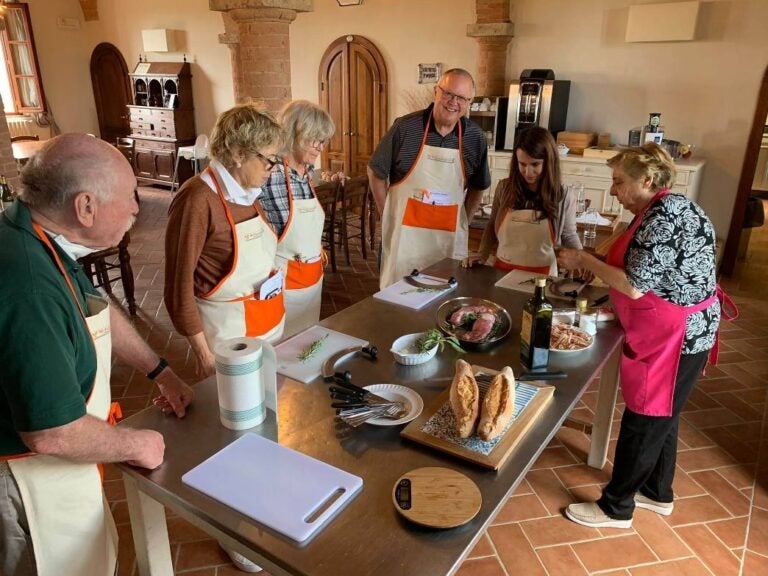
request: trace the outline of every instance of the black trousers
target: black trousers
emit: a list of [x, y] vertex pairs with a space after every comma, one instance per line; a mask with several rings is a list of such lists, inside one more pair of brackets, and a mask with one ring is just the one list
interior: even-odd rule
[[679, 415], [706, 363], [709, 351], [691, 355], [681, 355], [676, 378], [671, 417], [663, 417], [642, 415], [625, 408], [622, 419], [615, 454], [612, 478], [603, 490], [601, 498], [597, 502], [601, 509], [611, 518], [624, 520], [632, 518], [635, 505], [634, 496], [638, 491], [655, 501], [669, 503], [673, 501], [672, 483], [674, 478], [676, 462]]

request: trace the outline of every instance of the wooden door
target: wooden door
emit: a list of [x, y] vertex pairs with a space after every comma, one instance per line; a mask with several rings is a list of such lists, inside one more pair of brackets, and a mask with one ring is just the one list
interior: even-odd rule
[[98, 117], [100, 137], [113, 145], [117, 138], [127, 136], [130, 130], [127, 105], [131, 104], [131, 88], [128, 75], [128, 71], [124, 58], [116, 47], [108, 43], [101, 43], [94, 50], [91, 57], [90, 69], [95, 103]]
[[329, 46], [322, 59], [319, 75], [320, 103], [331, 115], [336, 125], [336, 132], [322, 156], [322, 169], [334, 171], [342, 170], [350, 176], [365, 174], [368, 161], [387, 128], [387, 74], [384, 61], [375, 45], [365, 38], [351, 35], [337, 39]]

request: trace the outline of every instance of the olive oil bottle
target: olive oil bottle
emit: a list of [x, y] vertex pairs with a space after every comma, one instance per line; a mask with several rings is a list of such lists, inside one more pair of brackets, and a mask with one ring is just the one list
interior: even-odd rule
[[546, 278], [537, 278], [535, 292], [532, 298], [527, 301], [523, 308], [520, 349], [521, 363], [529, 371], [542, 370], [546, 369], [548, 364], [552, 317], [552, 306], [545, 296]]

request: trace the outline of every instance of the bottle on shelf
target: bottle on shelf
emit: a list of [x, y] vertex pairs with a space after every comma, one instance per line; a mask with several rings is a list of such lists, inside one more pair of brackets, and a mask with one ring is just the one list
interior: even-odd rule
[[520, 352], [521, 363], [528, 371], [543, 370], [548, 366], [552, 318], [552, 305], [545, 296], [546, 278], [537, 278], [535, 291], [533, 297], [529, 299], [523, 307]]
[[658, 144], [662, 143], [664, 132], [664, 126], [661, 125], [661, 113], [655, 112], [649, 114], [649, 120], [647, 125], [643, 128], [642, 141], [643, 144], [647, 142], [654, 142]]
[[15, 197], [13, 191], [11, 187], [8, 183], [4, 175], [0, 175], [0, 199], [4, 205], [6, 205], [14, 201]]

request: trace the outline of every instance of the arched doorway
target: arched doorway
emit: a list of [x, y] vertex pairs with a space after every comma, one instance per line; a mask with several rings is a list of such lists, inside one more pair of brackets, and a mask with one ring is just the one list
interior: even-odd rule
[[349, 175], [365, 174], [368, 161], [387, 128], [388, 113], [387, 94], [388, 79], [384, 60], [375, 45], [364, 37], [349, 35], [337, 39], [329, 46], [322, 58], [319, 73], [320, 105], [329, 112], [336, 124], [336, 133], [323, 154], [322, 169], [336, 171], [342, 170]]
[[95, 103], [98, 118], [100, 137], [107, 142], [114, 144], [117, 138], [127, 136], [130, 132], [127, 104], [131, 104], [131, 90], [126, 62], [118, 49], [110, 43], [101, 43], [94, 49], [90, 61], [90, 70]]

